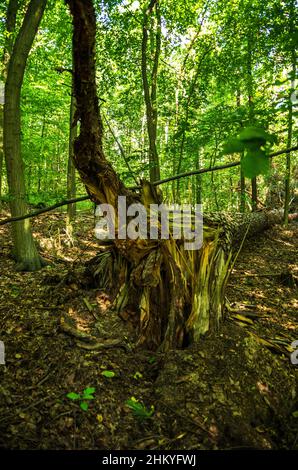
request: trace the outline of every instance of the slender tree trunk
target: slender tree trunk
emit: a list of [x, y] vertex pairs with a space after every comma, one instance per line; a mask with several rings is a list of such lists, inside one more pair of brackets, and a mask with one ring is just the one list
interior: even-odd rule
[[[144, 94], [144, 98], [146, 107], [147, 129], [148, 130], [149, 146], [150, 181], [153, 182], [160, 179], [160, 169], [159, 158], [157, 148], [157, 120], [158, 116], [157, 111], [157, 81], [159, 60], [161, 48], [161, 18], [159, 8], [159, 0], [151, 0], [150, 4], [144, 13], [142, 44], [142, 75]], [[148, 77], [148, 62], [147, 58], [148, 38], [148, 24], [155, 7], [156, 19], [155, 50], [151, 75], [151, 86]]]
[[[287, 147], [288, 149], [291, 148], [292, 143], [293, 129], [293, 111], [292, 94], [295, 88], [296, 70], [296, 53], [295, 44], [293, 43], [291, 54], [292, 69], [292, 73], [293, 77], [291, 83], [291, 89], [289, 98], [288, 119]], [[290, 188], [291, 174], [291, 155], [290, 151], [287, 155], [286, 163], [285, 182], [285, 189], [284, 212], [284, 225], [287, 226], [289, 217], [290, 196], [291, 192]], [[292, 0], [290, 10], [290, 31], [292, 34], [292, 39], [294, 42], [294, 0]]]
[[[195, 203], [200, 204], [202, 204], [202, 175], [198, 174], [195, 178], [196, 189], [195, 194], [196, 195], [195, 200], [196, 198]], [[198, 154], [196, 160], [196, 170], [199, 170], [201, 167], [201, 162], [200, 151], [199, 149]]]
[[[247, 80], [248, 100], [249, 120], [249, 124], [253, 126], [254, 120], [254, 103], [253, 99], [254, 89], [253, 79], [252, 66], [252, 58], [253, 54], [252, 50], [253, 44], [252, 46], [253, 40], [252, 33], [253, 32], [249, 31], [247, 41], [248, 46], [247, 57]], [[252, 200], [252, 211], [257, 210], [258, 199], [257, 182], [257, 177], [251, 178]]]
[[[46, 115], [44, 115], [43, 118], [41, 134], [41, 143], [39, 153], [38, 171], [38, 175], [37, 192], [40, 193], [41, 191], [41, 185], [42, 175], [43, 159], [44, 143], [46, 124]], [[29, 181], [31, 181], [31, 178], [29, 178]]]
[[[179, 117], [180, 105], [179, 98], [180, 94], [179, 85], [179, 81], [178, 81], [176, 90], [175, 91], [175, 118], [174, 129], [176, 134], [178, 131]], [[172, 173], [173, 175], [177, 174], [176, 163], [176, 152], [175, 149], [172, 155]], [[177, 201], [176, 195], [177, 183], [176, 181], [172, 181], [172, 197], [173, 201]]]
[[[8, 4], [6, 16], [6, 34], [3, 57], [2, 60], [2, 69], [0, 79], [0, 83], [5, 83], [7, 76], [7, 70], [13, 46], [14, 36], [13, 34], [15, 30], [16, 21], [16, 17], [18, 9], [18, 0], [10, 0]], [[4, 109], [4, 104], [0, 103], [0, 205], [1, 203], [2, 187], [3, 165], [4, 158], [3, 143], [3, 127], [4, 121], [3, 117]], [[2, 97], [0, 97], [1, 102]], [[0, 93], [2, 93], [1, 89]]]
[[[46, 0], [31, 0], [26, 12], [24, 20], [18, 35], [14, 44], [13, 51], [9, 62], [7, 78], [5, 88], [4, 125], [4, 149], [7, 171], [7, 175], [11, 201], [10, 206], [12, 216], [18, 216], [27, 213], [26, 194], [23, 162], [21, 155], [21, 125], [20, 106], [21, 90], [26, 63], [30, 51], [42, 17], [46, 4]], [[14, 253], [18, 263], [17, 268], [21, 270], [35, 270], [40, 269], [42, 265], [42, 261], [38, 254], [33, 238], [29, 221], [23, 221], [12, 223], [12, 230], [14, 245]]]
[[245, 212], [245, 192], [246, 188], [245, 181], [245, 177], [242, 170], [240, 170], [240, 212], [243, 213]]
[[[76, 173], [74, 162], [74, 143], [77, 136], [77, 124], [74, 120], [75, 115], [76, 111], [76, 100], [74, 94], [74, 90], [73, 77], [72, 79], [72, 87], [70, 109], [70, 117], [69, 140], [69, 151], [67, 173], [67, 199], [75, 198], [76, 194]], [[74, 220], [76, 212], [76, 203], [72, 204], [69, 204], [67, 208], [66, 225], [66, 229], [70, 237], [72, 237], [72, 221]]]
[[[242, 170], [241, 165], [240, 168], [240, 203], [239, 208], [241, 213], [245, 213], [245, 192], [246, 188], [245, 183], [245, 177]], [[239, 87], [237, 90], [236, 101], [237, 107], [240, 108], [241, 104], [241, 93]], [[240, 125], [243, 128], [243, 124], [241, 120]], [[243, 152], [241, 155], [241, 160], [243, 157]]]
[[[4, 154], [3, 149], [3, 106], [5, 105], [1, 104], [0, 105], [0, 209], [1, 207], [2, 187], [3, 167], [3, 158]], [[1, 90], [0, 92], [1, 94]]]
[[[181, 141], [180, 146], [177, 166], [176, 171], [178, 174], [180, 173], [183, 160], [185, 146], [186, 140], [186, 134], [187, 128], [189, 124], [189, 117], [191, 102], [196, 89], [196, 85], [200, 74], [201, 68], [201, 64], [202, 60], [200, 60], [197, 66], [196, 72], [194, 77], [190, 84], [190, 86], [187, 94], [187, 98], [185, 106], [185, 114], [183, 118], [184, 120]], [[180, 196], [180, 182], [181, 181], [177, 180], [176, 185], [176, 198], [179, 202]]]

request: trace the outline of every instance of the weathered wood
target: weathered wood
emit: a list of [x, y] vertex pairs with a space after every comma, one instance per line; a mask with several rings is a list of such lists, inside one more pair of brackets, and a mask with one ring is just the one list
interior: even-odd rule
[[[204, 218], [204, 239], [201, 249], [192, 251], [186, 250], [182, 240], [175, 240], [172, 236], [167, 240], [115, 240], [112, 246], [99, 255], [92, 265], [94, 275], [102, 287], [112, 286], [116, 292], [113, 306], [123, 318], [133, 317], [132, 323], [138, 325], [138, 345], [154, 350], [158, 349], [167, 350], [185, 345], [190, 341], [194, 341], [207, 332], [217, 332], [220, 322], [223, 318], [225, 302], [225, 290], [233, 257], [233, 247], [246, 236], [266, 228], [280, 219], [280, 213], [255, 213], [250, 215], [238, 214], [234, 216], [214, 214]], [[130, 192], [123, 184], [105, 157], [102, 146], [102, 127], [96, 94], [95, 71], [95, 15], [92, 0], [66, 0], [73, 16], [74, 80], [78, 112], [77, 117], [81, 120], [80, 134], [75, 144], [75, 164], [92, 200], [98, 203], [107, 202], [117, 208], [117, 197], [125, 194], [128, 198], [127, 204], [140, 200], [147, 208], [150, 203], [157, 202], [158, 195], [144, 183], [139, 195]]]

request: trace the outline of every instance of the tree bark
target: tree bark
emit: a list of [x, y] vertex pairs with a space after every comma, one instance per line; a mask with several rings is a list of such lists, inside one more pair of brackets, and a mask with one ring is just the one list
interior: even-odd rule
[[[13, 34], [15, 30], [16, 21], [16, 17], [18, 9], [18, 0], [10, 0], [8, 4], [6, 16], [6, 36], [5, 40], [3, 56], [2, 61], [2, 69], [0, 83], [3, 82], [5, 84], [7, 76], [7, 70], [13, 46], [14, 39]], [[0, 102], [0, 203], [1, 205], [2, 187], [3, 163], [4, 152], [3, 149], [3, 127], [4, 121], [3, 117], [4, 109], [4, 105]]]
[[[10, 206], [12, 217], [27, 213], [26, 194], [23, 162], [21, 155], [21, 125], [20, 108], [21, 90], [26, 63], [30, 51], [42, 17], [46, 4], [46, 0], [31, 0], [25, 15], [23, 23], [14, 44], [13, 51], [9, 63], [5, 91], [4, 120], [4, 149], [7, 171], [8, 184], [10, 193]], [[12, 223], [12, 231], [14, 246], [14, 254], [18, 263], [17, 268], [21, 270], [36, 270], [42, 268], [42, 261], [38, 254], [32, 234], [29, 220]]]
[[72, 14], [74, 30], [73, 39], [74, 81], [74, 90], [77, 106], [75, 121], [80, 121], [80, 133], [74, 144], [74, 163], [92, 201], [96, 203], [108, 203], [117, 208], [117, 195], [125, 195], [129, 196], [129, 192], [125, 187], [112, 167], [106, 159], [103, 151], [102, 142], [103, 125], [99, 110], [95, 76], [95, 46], [96, 24], [94, 8], [92, 0], [66, 0]]
[[[160, 169], [159, 158], [157, 148], [157, 104], [157, 78], [159, 61], [161, 46], [161, 18], [159, 8], [159, 0], [151, 0], [149, 7], [144, 11], [142, 44], [142, 76], [146, 111], [147, 127], [149, 142], [150, 181], [153, 182], [160, 179]], [[156, 25], [155, 43], [155, 47], [152, 71], [151, 76], [151, 85], [149, 84], [148, 75], [147, 45], [148, 41], [148, 23], [154, 9], [155, 7], [157, 26]]]
[[[74, 94], [74, 81], [72, 75], [72, 88], [71, 92], [70, 113], [69, 141], [69, 150], [67, 172], [67, 199], [72, 199], [76, 197], [76, 171], [74, 163], [74, 143], [77, 136], [77, 123], [73, 121], [75, 120], [76, 108], [76, 100]], [[68, 205], [67, 209], [66, 224], [66, 230], [72, 240], [72, 223], [75, 217], [76, 211], [76, 204], [74, 203]]]
[[[291, 81], [291, 89], [289, 98], [288, 119], [287, 148], [291, 148], [292, 143], [293, 129], [293, 113], [292, 94], [295, 89], [296, 67], [296, 50], [294, 40], [294, 10], [295, 12], [294, 0], [292, 0], [290, 7], [290, 25], [289, 29], [292, 36], [291, 40], [293, 41], [291, 53], [291, 59], [292, 71], [293, 77]], [[290, 203], [290, 195], [291, 191], [290, 187], [291, 173], [291, 155], [290, 151], [287, 155], [286, 165], [285, 180], [285, 190], [284, 213], [284, 225], [287, 226], [288, 222], [289, 209]]]
[[[240, 169], [240, 200], [239, 209], [241, 213], [245, 213], [245, 198], [246, 198], [245, 194], [246, 186], [245, 181], [245, 177], [241, 168]], [[236, 100], [237, 107], [240, 108], [241, 104], [241, 94], [239, 86], [237, 89]], [[240, 121], [240, 126], [243, 127], [243, 123], [244, 122]], [[240, 158], [242, 159], [243, 157], [243, 151]]]
[[[253, 41], [252, 32], [249, 30], [247, 40], [247, 83], [248, 103], [249, 123], [252, 127], [255, 118], [254, 114], [254, 101], [253, 97], [254, 91], [253, 75], [252, 68], [252, 59], [253, 53], [252, 49], [253, 45]], [[257, 210], [258, 200], [257, 181], [257, 177], [251, 178], [252, 204], [252, 210], [255, 211]]]

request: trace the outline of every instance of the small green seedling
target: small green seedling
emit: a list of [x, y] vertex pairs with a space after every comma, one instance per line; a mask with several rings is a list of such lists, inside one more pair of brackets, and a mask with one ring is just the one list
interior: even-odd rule
[[107, 378], [111, 378], [115, 377], [115, 373], [113, 371], [105, 370], [100, 374]]
[[82, 394], [80, 394], [72, 392], [67, 394], [66, 396], [71, 400], [76, 401], [76, 400], [80, 401], [80, 407], [83, 411], [87, 411], [89, 406], [89, 405], [88, 401], [94, 399], [93, 393], [95, 392], [95, 388], [91, 387], [89, 388], [84, 389]]
[[138, 370], [133, 376], [133, 378], [137, 380], [142, 378], [143, 376]]
[[152, 356], [150, 356], [148, 360], [149, 365], [150, 364], [154, 364], [156, 361], [156, 357]]
[[131, 399], [128, 399], [125, 403], [132, 411], [135, 417], [141, 420], [145, 420], [151, 418], [154, 412], [154, 407], [155, 406], [151, 405], [150, 410], [148, 409], [140, 402], [134, 397], [131, 397]]

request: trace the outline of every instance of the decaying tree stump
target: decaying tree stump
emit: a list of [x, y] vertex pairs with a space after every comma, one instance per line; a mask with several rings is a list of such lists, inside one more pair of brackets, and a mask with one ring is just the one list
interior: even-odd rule
[[[233, 248], [246, 236], [264, 229], [282, 218], [282, 214], [278, 212], [265, 213], [258, 212], [244, 216], [214, 215], [204, 218], [204, 237], [201, 250], [186, 251], [182, 242], [171, 237], [167, 240], [115, 240], [113, 245], [98, 255], [93, 273], [97, 278], [99, 287], [106, 287], [112, 284], [116, 285], [118, 290], [113, 306], [125, 318], [125, 312], [133, 311], [138, 313], [138, 327], [139, 335], [138, 344], [153, 350], [159, 349], [166, 350], [182, 346], [208, 332], [216, 332], [223, 317], [224, 309], [225, 290], [233, 257]], [[137, 194], [127, 190], [105, 157], [102, 146], [102, 124], [98, 104], [95, 76], [95, 45], [96, 23], [92, 0], [66, 0], [73, 17], [74, 87], [77, 104], [76, 120], [80, 120], [80, 134], [75, 143], [75, 151], [74, 162], [92, 200], [97, 204], [106, 203], [111, 204], [117, 210], [118, 195], [126, 195], [128, 204], [141, 201], [145, 206], [150, 204], [144, 191]], [[116, 219], [116, 234], [119, 228]]]

